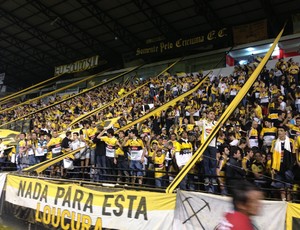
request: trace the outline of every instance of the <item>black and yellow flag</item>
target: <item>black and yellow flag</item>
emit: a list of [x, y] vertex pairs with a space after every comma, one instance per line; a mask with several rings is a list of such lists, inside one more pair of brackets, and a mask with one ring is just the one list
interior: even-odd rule
[[286, 223], [286, 230], [299, 230], [300, 228], [300, 204], [288, 203], [287, 206]]

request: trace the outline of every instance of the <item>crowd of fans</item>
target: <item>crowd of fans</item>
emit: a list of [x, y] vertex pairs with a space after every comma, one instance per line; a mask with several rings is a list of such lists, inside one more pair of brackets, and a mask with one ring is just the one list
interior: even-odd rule
[[[166, 187], [186, 164], [206, 139], [222, 114], [255, 69], [256, 65], [252, 63], [242, 66], [236, 66], [230, 76], [218, 76], [210, 75], [206, 82], [194, 93], [171, 106], [125, 131], [118, 131], [118, 129], [194, 87], [203, 76], [199, 74], [175, 75], [166, 74], [149, 80], [148, 84], [133, 94], [100, 112], [77, 124], [78, 131], [71, 133], [68, 124], [78, 116], [118, 98], [123, 93], [131, 91], [144, 82], [132, 83], [128, 85], [113, 84], [91, 91], [32, 116], [34, 123], [33, 131], [27, 134], [23, 133], [17, 137], [16, 157], [15, 161], [19, 169], [38, 163], [71, 150], [79, 150], [71, 159], [67, 159], [51, 167], [50, 176], [74, 177], [75, 173], [82, 175], [89, 175], [93, 181], [109, 181], [126, 184], [136, 183], [145, 186]], [[218, 134], [209, 144], [202, 157], [181, 182], [179, 188], [187, 190], [203, 190], [227, 195], [237, 181], [245, 179], [252, 181], [260, 187], [278, 189], [281, 198], [290, 200], [292, 191], [299, 189], [300, 143], [300, 105], [299, 64], [290, 59], [286, 61], [280, 58], [273, 69], [264, 68], [257, 80], [226, 123], [222, 125]], [[3, 120], [8, 121], [47, 105], [39, 102], [9, 111], [1, 114]], [[104, 127], [100, 122], [110, 118], [119, 118], [113, 126]], [[270, 197], [275, 197], [277, 193], [269, 192]]]

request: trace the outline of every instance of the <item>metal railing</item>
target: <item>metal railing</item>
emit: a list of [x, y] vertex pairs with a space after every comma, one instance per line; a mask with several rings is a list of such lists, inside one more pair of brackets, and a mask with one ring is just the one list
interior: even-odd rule
[[[159, 171], [159, 173], [165, 174], [163, 177], [159, 178], [161, 186], [157, 186], [155, 182], [156, 181], [155, 174], [158, 171], [150, 170], [137, 170], [118, 168], [99, 167], [87, 166], [89, 167], [74, 166], [74, 170], [64, 169], [60, 166], [55, 168], [51, 167], [42, 173], [38, 175], [35, 173], [25, 173], [16, 171], [16, 166], [11, 163], [6, 163], [6, 165], [2, 163], [1, 171], [15, 171], [15, 173], [21, 176], [37, 177], [38, 179], [57, 181], [68, 183], [72, 182], [84, 185], [105, 186], [110, 187], [132, 189], [152, 191], [165, 192], [165, 189], [176, 175], [178, 172]], [[294, 181], [292, 186], [287, 186], [281, 189], [277, 189], [271, 186], [272, 182], [278, 182], [287, 184], [287, 182], [274, 180], [267, 176], [260, 180], [252, 178], [229, 178], [219, 176], [214, 178], [218, 181], [219, 177], [226, 181], [226, 179], [249, 180], [257, 185], [265, 194], [265, 199], [272, 200], [281, 200], [279, 193], [283, 191], [292, 198], [289, 200], [296, 203], [300, 203], [300, 191], [299, 187], [300, 181]], [[188, 173], [186, 181], [188, 191], [207, 192], [205, 188], [204, 178], [209, 177], [209, 176], [199, 173], [198, 174]], [[214, 194], [225, 195], [229, 195], [229, 192], [223, 194], [219, 183], [213, 187], [215, 187]], [[142, 183], [139, 183], [139, 177], [133, 175], [138, 172], [142, 172]], [[229, 191], [233, 187], [225, 183], [222, 187]]]

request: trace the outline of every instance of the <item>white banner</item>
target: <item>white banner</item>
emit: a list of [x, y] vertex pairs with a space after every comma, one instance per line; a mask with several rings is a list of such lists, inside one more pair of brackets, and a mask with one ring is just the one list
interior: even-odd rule
[[[57, 184], [37, 179], [21, 177], [19, 176], [7, 175], [6, 197], [6, 201], [19, 206], [30, 208], [35, 210], [35, 221], [57, 228], [68, 229], [102, 229], [102, 228], [131, 230], [136, 229], [172, 229], [172, 221], [174, 216], [176, 194], [169, 194], [141, 191], [137, 191], [118, 189], [110, 189], [106, 188], [105, 191], [98, 191], [90, 189], [74, 184]], [[69, 223], [66, 223], [65, 219], [70, 219]]]
[[93, 68], [99, 65], [99, 55], [77, 61], [73, 63], [56, 67], [55, 68], [54, 76], [55, 76], [67, 73], [72, 73], [79, 72]]
[[[219, 223], [222, 219], [225, 213], [232, 210], [231, 198], [211, 194], [191, 192], [181, 191], [177, 191], [176, 206], [173, 227], [174, 230], [197, 230], [201, 229], [206, 230], [213, 230]], [[263, 207], [260, 216], [253, 218], [253, 222], [256, 227], [261, 230], [268, 229], [273, 230], [279, 230], [284, 229], [286, 212], [286, 202], [280, 201], [263, 201]]]

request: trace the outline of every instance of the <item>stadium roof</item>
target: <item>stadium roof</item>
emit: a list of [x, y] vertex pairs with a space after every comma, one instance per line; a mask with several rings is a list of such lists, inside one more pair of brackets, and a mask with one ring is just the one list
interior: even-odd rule
[[1, 17], [0, 24], [0, 72], [5, 72], [7, 77], [5, 83], [12, 86], [25, 86], [53, 76], [54, 67], [60, 65], [96, 55], [107, 61], [107, 65], [116, 68], [121, 68], [125, 57], [135, 54], [137, 47], [141, 47], [149, 42], [177, 37], [182, 37], [218, 28], [235, 26], [267, 18], [272, 36], [276, 35], [285, 20], [290, 18], [292, 14], [300, 12], [300, 6], [299, 1], [293, 0], [213, 0], [209, 1], [203, 0], [98, 0], [68, 0], [64, 1], [58, 0], [39, 1], [33, 0], [0, 0], [0, 13]]

